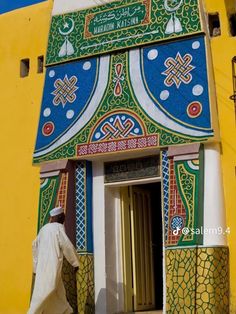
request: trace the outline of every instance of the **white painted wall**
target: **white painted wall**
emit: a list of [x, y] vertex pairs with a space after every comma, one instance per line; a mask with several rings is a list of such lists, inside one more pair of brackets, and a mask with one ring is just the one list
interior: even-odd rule
[[121, 231], [120, 192], [119, 187], [106, 187], [105, 192], [105, 230], [106, 252], [106, 271], [107, 313], [109, 314], [120, 313], [124, 311], [124, 289], [123, 284], [122, 261], [122, 254]]
[[93, 225], [94, 247], [94, 270], [95, 292], [95, 314], [110, 314], [122, 312], [124, 308], [123, 273], [122, 272], [122, 254], [121, 231], [120, 195], [119, 187], [104, 187], [104, 171], [103, 162], [93, 162]]
[[92, 7], [97, 6], [111, 2], [116, 1], [114, 0], [54, 0], [52, 15], [64, 14], [70, 12], [72, 12], [85, 9]]
[[[204, 246], [227, 245], [227, 239], [226, 235], [220, 234], [220, 227], [224, 232], [226, 229], [226, 222], [224, 201], [223, 186], [220, 157], [220, 148], [218, 144], [204, 144], [205, 150], [205, 162], [204, 169], [205, 167], [204, 188], [204, 227], [209, 234], [206, 234], [204, 229]], [[219, 232], [212, 232], [215, 230], [219, 230]]]
[[105, 196], [104, 183], [103, 162], [94, 162], [93, 165], [93, 226], [94, 248], [94, 270], [95, 292], [95, 314], [107, 314], [106, 286], [106, 271], [105, 267], [106, 263], [105, 254]]

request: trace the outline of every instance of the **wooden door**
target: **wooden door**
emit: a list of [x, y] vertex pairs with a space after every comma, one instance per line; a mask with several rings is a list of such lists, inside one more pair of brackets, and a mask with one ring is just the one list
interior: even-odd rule
[[131, 206], [132, 250], [133, 277], [134, 299], [134, 311], [154, 309], [155, 307], [154, 280], [152, 246], [151, 211], [151, 200], [149, 191], [136, 187], [131, 187]]
[[[125, 282], [127, 288], [125, 297], [127, 306], [126, 310], [138, 311], [155, 309], [154, 277], [153, 265], [151, 219], [151, 201], [150, 192], [147, 190], [134, 186], [135, 187], [122, 188], [121, 192], [123, 219], [123, 255], [125, 256], [124, 261], [124, 272], [127, 282]], [[132, 309], [130, 309], [130, 287], [132, 283]]]

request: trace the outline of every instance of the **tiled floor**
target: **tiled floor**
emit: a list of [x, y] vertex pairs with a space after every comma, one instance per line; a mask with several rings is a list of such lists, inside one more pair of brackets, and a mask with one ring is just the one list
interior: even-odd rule
[[145, 311], [133, 312], [127, 313], [130, 314], [163, 314], [163, 312], [158, 310], [159, 311], [153, 310], [155, 311]]

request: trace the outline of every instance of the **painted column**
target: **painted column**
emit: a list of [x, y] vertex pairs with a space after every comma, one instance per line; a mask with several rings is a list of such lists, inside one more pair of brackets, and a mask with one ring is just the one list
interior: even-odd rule
[[196, 245], [202, 243], [201, 235], [196, 235], [190, 231], [202, 225], [202, 202], [198, 200], [199, 192], [199, 181], [201, 181], [200, 170], [200, 156], [198, 143], [193, 145], [178, 147], [171, 147], [166, 151], [162, 151], [162, 171], [163, 183], [164, 227], [165, 235], [164, 239], [165, 243], [165, 262], [166, 284], [166, 296], [165, 305], [166, 313], [184, 312], [195, 313], [196, 278]]
[[77, 297], [78, 311], [80, 314], [87, 313], [94, 313], [94, 264], [93, 243], [92, 220], [92, 167], [91, 162], [85, 161], [77, 161], [75, 169], [76, 195], [76, 248], [79, 255], [79, 270], [77, 274]]
[[[64, 208], [65, 216], [65, 230], [73, 245], [75, 245], [75, 199], [74, 194], [74, 163], [66, 160], [46, 164], [41, 166], [40, 177], [41, 181], [40, 192], [39, 206], [38, 227], [38, 231], [44, 224], [48, 223], [50, 210], [56, 206], [61, 206]], [[63, 260], [62, 275], [67, 298], [75, 313], [77, 312], [77, 294], [75, 273], [73, 268], [65, 259]]]
[[223, 186], [220, 157], [220, 149], [219, 144], [204, 144], [204, 230], [203, 245], [197, 249], [197, 268], [196, 313], [210, 309], [212, 313], [229, 313], [229, 253], [227, 245], [227, 236], [228, 230], [226, 226], [226, 214], [224, 205]]
[[41, 167], [41, 183], [39, 209], [39, 219], [38, 228], [40, 229], [44, 224], [48, 222], [49, 212], [54, 206], [63, 206], [66, 215], [65, 226], [67, 235], [75, 246], [77, 251], [80, 265], [76, 281], [73, 269], [65, 259], [63, 264], [62, 275], [67, 295], [68, 300], [73, 308], [75, 313], [94, 313], [94, 268], [93, 247], [92, 224], [92, 167], [91, 163], [86, 161], [70, 162], [66, 160], [64, 161], [58, 161]]
[[227, 245], [227, 233], [225, 212], [224, 201], [223, 188], [220, 157], [220, 148], [218, 144], [206, 144], [204, 152], [205, 157], [204, 159], [205, 163], [204, 167], [205, 171], [204, 186], [204, 227], [209, 230], [218, 230], [218, 233], [209, 233], [205, 234], [204, 239], [204, 246], [214, 246], [218, 245], [223, 246]]
[[225, 235], [221, 234], [221, 230], [225, 231], [225, 224], [223, 200], [222, 194], [223, 190], [220, 172], [220, 157], [218, 147], [210, 145], [205, 147], [196, 144], [186, 146], [169, 148], [168, 152], [162, 151], [163, 200], [165, 240], [166, 292], [166, 313], [191, 311], [191, 313], [228, 313], [229, 309], [228, 301], [228, 250], [226, 246]]

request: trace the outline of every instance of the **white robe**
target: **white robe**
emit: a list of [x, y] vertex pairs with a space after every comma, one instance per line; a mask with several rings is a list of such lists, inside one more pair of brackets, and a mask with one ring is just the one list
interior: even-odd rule
[[63, 255], [73, 267], [78, 267], [79, 265], [76, 253], [74, 247], [65, 232], [63, 224], [58, 223], [49, 223], [42, 227], [37, 237], [33, 243], [33, 255], [34, 273], [36, 273], [34, 289], [28, 314], [67, 314], [74, 313], [66, 298], [66, 294], [61, 275]]

